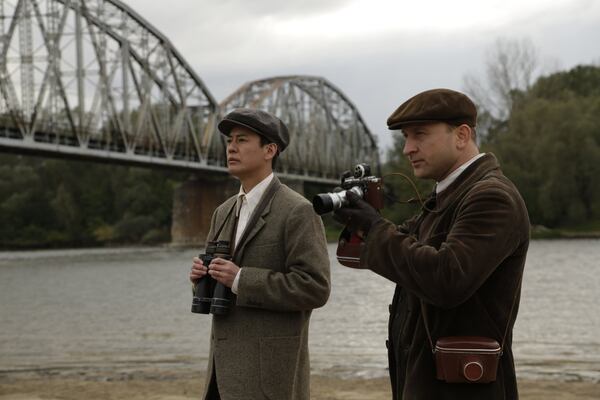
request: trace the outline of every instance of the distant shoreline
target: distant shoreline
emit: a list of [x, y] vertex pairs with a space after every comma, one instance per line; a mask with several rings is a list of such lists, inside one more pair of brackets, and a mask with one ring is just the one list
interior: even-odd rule
[[[202, 249], [204, 245], [185, 245], [167, 242], [166, 243], [148, 244], [134, 243], [114, 244], [108, 245], [90, 246], [42, 247], [0, 247], [0, 252], [16, 252], [39, 251], [83, 250], [88, 249], [100, 250], [103, 249], [131, 249], [138, 248], [142, 249], [161, 248], [188, 249]], [[531, 235], [531, 240], [564, 239], [600, 239], [600, 231], [573, 231], [557, 229], [548, 229], [541, 231], [536, 231], [532, 230]], [[328, 244], [333, 244], [337, 243], [339, 233], [331, 234], [328, 231], [327, 240]]]
[[558, 228], [556, 229], [552, 229], [541, 226], [533, 226], [531, 231], [531, 235], [532, 239], [600, 239], [600, 231], [592, 230], [574, 230], [562, 229]]

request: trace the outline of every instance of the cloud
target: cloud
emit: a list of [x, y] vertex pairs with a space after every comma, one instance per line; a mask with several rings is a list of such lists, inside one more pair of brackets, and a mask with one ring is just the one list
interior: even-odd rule
[[539, 49], [542, 57], [566, 68], [600, 59], [600, 51], [596, 39], [600, 37], [600, 2], [591, 0], [498, 0], [476, 1], [456, 0], [452, 2], [427, 0], [416, 2], [373, 0], [288, 1], [206, 0], [170, 0], [168, 4], [138, 0], [128, 0], [129, 5], [167, 36], [202, 79], [216, 98], [221, 100], [246, 82], [271, 76], [300, 74], [323, 76], [342, 90], [357, 107], [370, 128], [380, 137], [380, 143], [385, 147], [391, 145], [391, 137], [385, 124], [388, 115], [404, 100], [420, 91], [435, 87], [448, 87], [461, 90], [463, 75], [482, 73], [486, 50], [499, 37], [518, 38], [529, 37]]

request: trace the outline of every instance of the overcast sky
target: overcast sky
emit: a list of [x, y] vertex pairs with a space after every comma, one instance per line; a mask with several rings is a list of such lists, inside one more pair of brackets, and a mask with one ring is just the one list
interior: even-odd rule
[[564, 70], [580, 64], [600, 63], [600, 0], [412, 0], [171, 0], [165, 1], [123, 0], [127, 4], [167, 36], [204, 82], [219, 102], [245, 82], [277, 75], [314, 75], [326, 78], [345, 93], [357, 107], [372, 132], [377, 135], [381, 149], [392, 144], [385, 122], [393, 110], [405, 100], [418, 92], [436, 87], [444, 87], [460, 90], [464, 89], [463, 78], [467, 74], [483, 77], [486, 53], [498, 38], [517, 39], [529, 38], [540, 52], [543, 71]]

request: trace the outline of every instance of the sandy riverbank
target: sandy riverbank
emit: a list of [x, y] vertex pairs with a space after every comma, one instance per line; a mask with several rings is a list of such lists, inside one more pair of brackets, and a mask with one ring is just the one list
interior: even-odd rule
[[[36, 373], [0, 374], [0, 400], [128, 400], [184, 400], [199, 399], [203, 386], [203, 376], [195, 375], [191, 373], [167, 373], [163, 371], [147, 371], [143, 373], [90, 375], [86, 374], [44, 374]], [[311, 398], [320, 400], [390, 400], [389, 385], [387, 379], [344, 379], [320, 376], [312, 376]], [[535, 400], [588, 400], [600, 398], [600, 385], [589, 382], [559, 382], [522, 380], [519, 384], [522, 399]]]

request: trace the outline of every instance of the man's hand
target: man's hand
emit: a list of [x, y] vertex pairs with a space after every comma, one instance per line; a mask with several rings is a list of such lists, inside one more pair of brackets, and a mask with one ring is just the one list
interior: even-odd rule
[[206, 275], [208, 270], [206, 266], [204, 266], [202, 261], [198, 257], [194, 257], [192, 266], [189, 278], [192, 283], [195, 283], [200, 279]]
[[230, 261], [220, 258], [214, 258], [210, 264], [208, 272], [210, 276], [227, 287], [231, 288], [233, 284], [235, 278], [237, 274], [240, 269], [237, 265]]
[[372, 225], [377, 221], [383, 217], [369, 204], [356, 194], [350, 191], [349, 190], [346, 194], [349, 204], [335, 211], [333, 216], [335, 220], [347, 226], [347, 229], [362, 236], [366, 236]]

